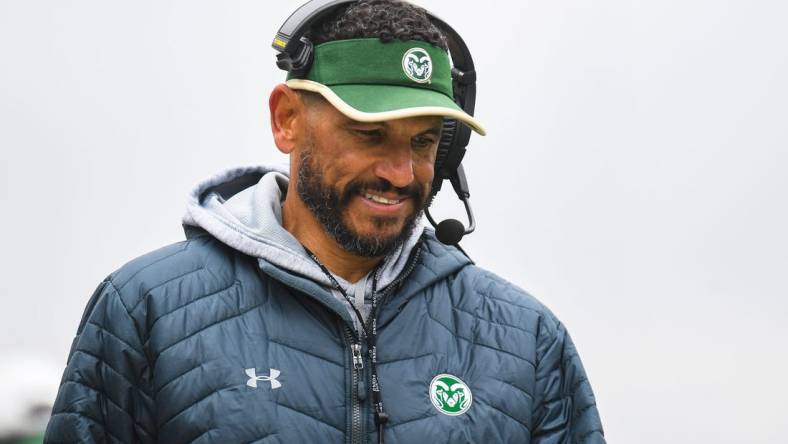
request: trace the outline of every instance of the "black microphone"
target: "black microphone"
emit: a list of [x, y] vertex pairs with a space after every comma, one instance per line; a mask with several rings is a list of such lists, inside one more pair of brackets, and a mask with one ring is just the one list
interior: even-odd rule
[[457, 245], [461, 240], [465, 234], [465, 227], [461, 222], [455, 219], [447, 219], [440, 222], [435, 228], [435, 233], [438, 240], [442, 243], [448, 245]]
[[425, 209], [425, 213], [429, 222], [435, 227], [436, 238], [443, 244], [448, 245], [457, 246], [465, 234], [469, 234], [475, 230], [475, 219], [469, 201], [470, 193], [463, 167], [460, 165], [455, 172], [449, 179], [457, 195], [463, 203], [469, 219], [469, 227], [466, 229], [464, 225], [459, 221], [455, 219], [446, 219], [437, 224], [430, 214], [429, 209]]

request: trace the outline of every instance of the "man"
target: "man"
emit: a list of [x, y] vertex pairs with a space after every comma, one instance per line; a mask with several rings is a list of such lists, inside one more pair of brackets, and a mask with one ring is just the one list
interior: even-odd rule
[[[482, 125], [459, 109], [440, 85], [451, 84], [445, 39], [423, 11], [407, 3], [373, 0], [354, 3], [315, 25], [309, 37], [315, 44], [314, 62], [308, 75], [275, 87], [270, 97], [271, 125], [276, 146], [291, 157], [289, 172], [263, 167], [229, 170], [205, 181], [192, 194], [184, 221], [187, 240], [138, 258], [106, 278], [90, 300], [73, 346], [45, 438], [51, 442], [375, 442], [406, 443], [439, 442], [602, 443], [604, 438], [593, 395], [572, 342], [562, 324], [532, 296], [473, 264], [459, 249], [441, 243], [417, 222], [430, 194], [443, 116], [451, 116], [483, 133]], [[429, 69], [402, 63], [415, 48], [431, 60]], [[386, 82], [384, 76], [399, 69], [418, 84]], [[377, 63], [359, 75], [355, 67], [372, 56]], [[341, 79], [350, 72], [367, 78], [349, 86]], [[369, 109], [384, 104], [381, 119], [370, 119]]]

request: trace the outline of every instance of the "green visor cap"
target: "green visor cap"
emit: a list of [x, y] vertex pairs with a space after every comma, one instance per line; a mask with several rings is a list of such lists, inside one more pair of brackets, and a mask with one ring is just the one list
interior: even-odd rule
[[448, 53], [440, 48], [423, 41], [398, 41], [386, 43], [377, 38], [330, 41], [315, 47], [313, 64], [306, 78], [301, 79], [288, 76], [287, 87], [319, 93], [337, 109], [351, 119], [363, 122], [376, 122], [418, 116], [442, 116], [452, 118], [462, 122], [481, 135], [487, 133], [479, 122], [460, 108], [453, 100], [451, 70]]

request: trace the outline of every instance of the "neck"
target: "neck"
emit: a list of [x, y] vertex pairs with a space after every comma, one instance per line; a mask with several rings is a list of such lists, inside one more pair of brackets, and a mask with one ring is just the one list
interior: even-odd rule
[[373, 258], [358, 256], [347, 251], [343, 248], [330, 236], [312, 213], [297, 196], [295, 192], [289, 192], [286, 196], [282, 215], [284, 228], [289, 232], [314, 254], [326, 268], [334, 274], [352, 283], [356, 282], [369, 273], [382, 260], [381, 256]]

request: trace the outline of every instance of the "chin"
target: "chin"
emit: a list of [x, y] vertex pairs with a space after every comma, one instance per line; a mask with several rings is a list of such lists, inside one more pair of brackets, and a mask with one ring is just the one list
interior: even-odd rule
[[397, 217], [373, 217], [363, 221], [363, 223], [354, 223], [352, 226], [357, 235], [365, 237], [394, 237], [400, 235], [405, 226], [405, 219]]
[[344, 249], [359, 256], [372, 257], [385, 256], [403, 243], [410, 235], [411, 226], [409, 217], [381, 216], [364, 217], [356, 213], [353, 218], [347, 217], [342, 218], [342, 225], [345, 231], [338, 235], [334, 233], [335, 238]]

